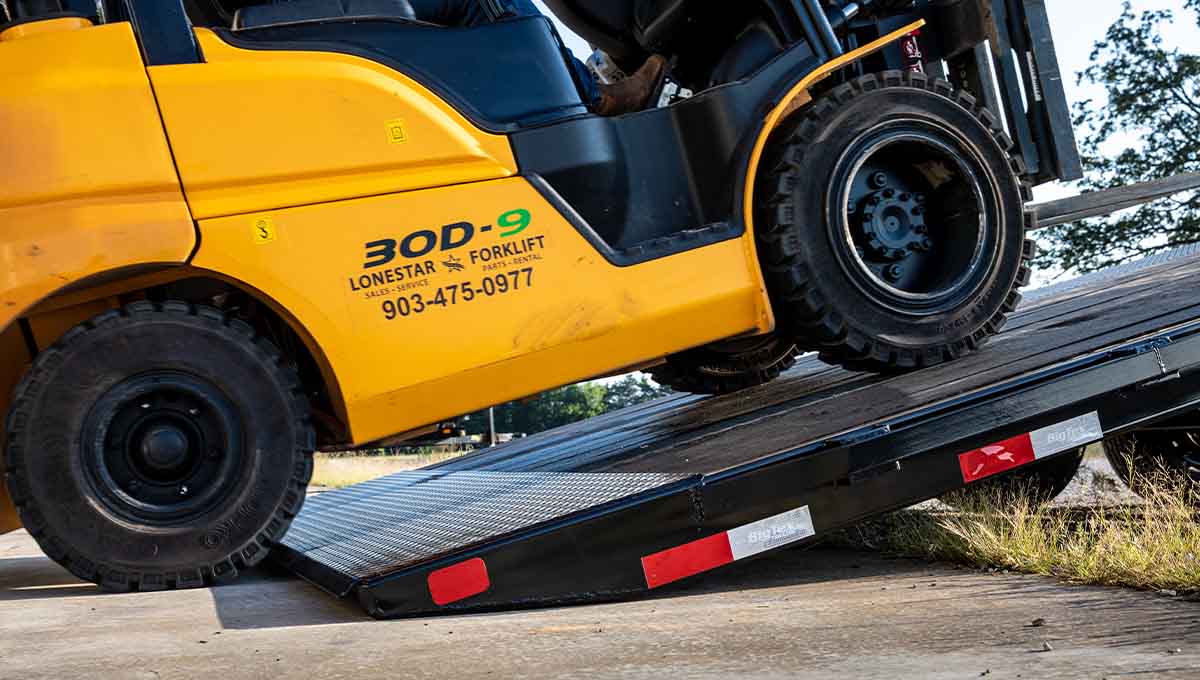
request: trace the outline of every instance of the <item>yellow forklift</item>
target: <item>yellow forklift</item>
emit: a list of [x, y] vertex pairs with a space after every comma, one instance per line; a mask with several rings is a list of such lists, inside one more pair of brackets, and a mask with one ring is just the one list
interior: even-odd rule
[[806, 350], [853, 370], [892, 372], [932, 366], [968, 354], [999, 332], [1029, 277], [1029, 186], [1080, 175], [1074, 140], [1046, 23], [1026, 19], [1040, 2], [961, 0], [550, 1], [557, 16], [628, 72], [654, 53], [670, 59], [670, 87], [650, 110], [611, 118], [592, 114], [554, 24], [546, 17], [509, 18], [470, 28], [422, 22], [406, 0], [302, 0], [245, 7], [190, 0], [4, 0], [0, 28], [0, 138], [7, 170], [0, 191], [0, 407], [5, 414], [0, 529], [27, 528], [47, 554], [81, 577], [114, 590], [177, 588], [225, 582], [264, 557], [302, 507], [314, 449], [361, 446], [574, 381], [641, 368], [680, 390], [718, 394], [769, 382]]

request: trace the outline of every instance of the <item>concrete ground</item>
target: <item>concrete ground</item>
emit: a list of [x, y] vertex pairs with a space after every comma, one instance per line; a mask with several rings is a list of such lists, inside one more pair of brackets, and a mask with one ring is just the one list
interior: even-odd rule
[[111, 596], [80, 582], [40, 554], [26, 533], [0, 535], [0, 679], [68, 678], [298, 678], [569, 677], [720, 678], [736, 676], [807, 678], [1200, 678], [1200, 602], [1119, 589], [1068, 586], [1043, 577], [984, 573], [840, 550], [788, 551], [701, 577], [654, 598], [622, 603], [495, 614], [381, 622], [366, 619], [354, 603], [337, 601], [303, 582], [255, 572], [233, 586], [216, 589]]

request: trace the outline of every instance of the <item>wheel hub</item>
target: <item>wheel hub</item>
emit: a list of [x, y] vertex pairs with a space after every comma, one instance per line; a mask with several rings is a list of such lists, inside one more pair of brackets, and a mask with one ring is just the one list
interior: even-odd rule
[[179, 428], [172, 425], [157, 425], [150, 428], [141, 438], [140, 446], [136, 449], [139, 454], [138, 462], [150, 469], [165, 472], [177, 472], [188, 459], [191, 446], [185, 433]]
[[932, 246], [925, 220], [924, 195], [920, 193], [900, 193], [893, 189], [885, 188], [874, 192], [867, 196], [859, 215], [861, 228], [868, 253], [874, 258], [894, 262], [905, 259], [914, 253], [928, 251]]
[[996, 225], [999, 202], [992, 185], [976, 172], [981, 167], [976, 157], [950, 131], [925, 121], [901, 120], [878, 125], [850, 144], [832, 173], [829, 206], [831, 235], [839, 261], [854, 285], [873, 302], [892, 311], [913, 316], [929, 316], [952, 310], [982, 286], [998, 242], [990, 229]]
[[131, 520], [154, 524], [185, 521], [216, 508], [239, 482], [238, 470], [243, 460], [236, 410], [213, 385], [193, 377], [165, 372], [140, 376], [115, 387], [96, 404], [89, 418], [90, 435], [85, 439], [84, 464], [89, 480], [111, 510]]

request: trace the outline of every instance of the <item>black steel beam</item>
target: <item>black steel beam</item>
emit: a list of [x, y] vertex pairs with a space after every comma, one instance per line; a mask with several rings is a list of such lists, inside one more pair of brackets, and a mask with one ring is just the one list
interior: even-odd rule
[[190, 21], [184, 8], [182, 0], [124, 0], [125, 8], [141, 47], [145, 64], [149, 66], [201, 63], [203, 58]]
[[1066, 96], [1047, 11], [1044, 0], [1023, 0], [1023, 22], [1028, 41], [1026, 89], [1031, 115], [1038, 118], [1040, 152], [1044, 162], [1042, 180], [1072, 181], [1083, 177], [1081, 160], [1076, 141], [1070, 107]]
[[1200, 189], [1200, 173], [1189, 173], [1167, 178], [1102, 191], [1085, 193], [1064, 199], [1034, 204], [1029, 207], [1037, 214], [1036, 228], [1043, 228], [1106, 215], [1183, 192]]
[[[848, 433], [709, 476], [686, 481], [606, 511], [565, 518], [530, 531], [359, 584], [357, 595], [373, 616], [392, 617], [608, 600], [650, 590], [643, 558], [798, 508], [808, 508], [817, 537], [873, 515], [939, 495], [964, 485], [958, 454], [1084, 414], [1096, 413], [1110, 435], [1200, 404], [1200, 326], [1187, 326], [1089, 356]], [[491, 582], [485, 592], [442, 606], [432, 601], [429, 575], [475, 558], [486, 563]]]

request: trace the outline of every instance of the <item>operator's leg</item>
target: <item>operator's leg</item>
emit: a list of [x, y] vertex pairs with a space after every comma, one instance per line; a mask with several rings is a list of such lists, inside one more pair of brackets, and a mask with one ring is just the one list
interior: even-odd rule
[[[653, 103], [651, 99], [658, 90], [665, 76], [666, 60], [659, 56], [654, 56], [637, 72], [630, 77], [612, 85], [600, 84], [591, 70], [581, 61], [569, 52], [568, 58], [583, 92], [585, 100], [592, 110], [602, 115], [616, 115], [643, 110]], [[476, 0], [477, 4], [497, 4], [506, 5], [510, 16], [538, 16], [540, 12], [531, 0]]]

